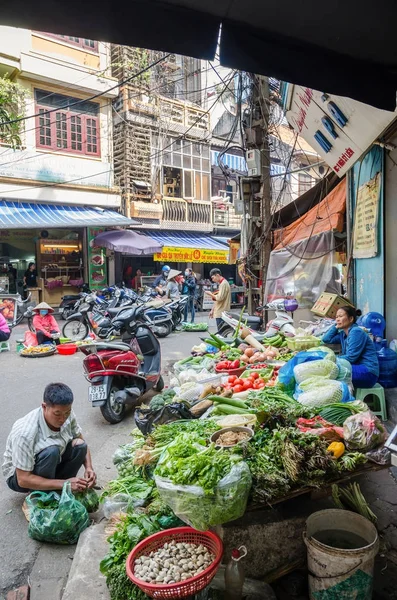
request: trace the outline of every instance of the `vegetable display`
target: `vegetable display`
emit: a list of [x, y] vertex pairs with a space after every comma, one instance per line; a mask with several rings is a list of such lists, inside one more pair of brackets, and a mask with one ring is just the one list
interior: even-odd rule
[[206, 323], [183, 323], [182, 326], [183, 331], [194, 332], [204, 332], [208, 330], [208, 324]]
[[[170, 423], [167, 418], [152, 422], [152, 427], [134, 431], [131, 441], [118, 449], [113, 457], [119, 476], [107, 485], [101, 499], [110, 506], [109, 515], [114, 514], [116, 525], [109, 539], [109, 552], [100, 565], [106, 577], [111, 600], [147, 600], [145, 594], [128, 580], [125, 573], [125, 559], [136, 544], [155, 532], [184, 524], [203, 531], [240, 518], [249, 505], [274, 503], [293, 493], [334, 483], [347, 473], [355, 471], [367, 462], [366, 452], [384, 441], [386, 430], [363, 402], [353, 400], [348, 392], [351, 370], [325, 346], [315, 347], [320, 341], [304, 333], [287, 340], [281, 335], [265, 338], [261, 349], [255, 348], [248, 330], [237, 328], [247, 342], [240, 344], [236, 334], [229, 344], [209, 332], [204, 343], [193, 347], [193, 356], [175, 362], [169, 388], [151, 399], [148, 412], [168, 412], [178, 402], [186, 411]], [[182, 581], [202, 571], [210, 561], [203, 550], [189, 543], [182, 548], [165, 542], [163, 547], [136, 561], [134, 574], [145, 583], [162, 584]], [[358, 488], [353, 487], [335, 492], [335, 502], [372, 517]], [[44, 512], [57, 509], [55, 505], [37, 506]], [[301, 350], [303, 346], [311, 349], [294, 354], [289, 347]], [[232, 372], [241, 368], [239, 377]], [[238, 430], [239, 425], [251, 429]]]

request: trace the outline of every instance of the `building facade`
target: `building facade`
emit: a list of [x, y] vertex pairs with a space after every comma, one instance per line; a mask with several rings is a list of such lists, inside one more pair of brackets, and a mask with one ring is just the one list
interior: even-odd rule
[[[90, 280], [91, 285], [107, 283], [106, 257], [98, 258], [99, 268], [95, 270], [90, 260], [90, 242], [98, 227], [129, 223], [120, 213], [121, 196], [114, 184], [112, 102], [118, 95], [117, 82], [110, 74], [110, 48], [108, 44], [87, 39], [6, 27], [0, 27], [0, 75], [18, 84], [24, 95], [19, 117], [20, 143], [13, 147], [0, 141], [0, 239], [1, 271], [9, 261], [17, 268], [19, 285], [28, 262], [37, 263], [37, 298], [57, 304], [62, 293], [72, 292], [82, 280]], [[57, 279], [56, 286], [47, 285]]]

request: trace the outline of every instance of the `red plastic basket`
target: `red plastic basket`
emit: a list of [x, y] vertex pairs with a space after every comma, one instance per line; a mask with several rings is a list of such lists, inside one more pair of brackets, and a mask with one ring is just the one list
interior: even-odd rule
[[[155, 534], [147, 538], [141, 542], [132, 550], [127, 559], [126, 564], [126, 570], [128, 578], [150, 597], [161, 600], [184, 598], [196, 594], [207, 586], [215, 575], [221, 561], [223, 553], [223, 545], [221, 539], [215, 534], [211, 532], [201, 532], [189, 527], [181, 527], [165, 530]], [[149, 554], [151, 552], [163, 547], [164, 544], [173, 541], [185, 543], [192, 543], [205, 546], [215, 557], [213, 563], [199, 575], [174, 584], [150, 584], [143, 581], [134, 576], [134, 568], [135, 562], [140, 556]]]
[[219, 370], [218, 371], [217, 366], [215, 366], [215, 371], [219, 374], [229, 376], [234, 375], [238, 377], [246, 370], [246, 366], [241, 367], [237, 369], [225, 370]]

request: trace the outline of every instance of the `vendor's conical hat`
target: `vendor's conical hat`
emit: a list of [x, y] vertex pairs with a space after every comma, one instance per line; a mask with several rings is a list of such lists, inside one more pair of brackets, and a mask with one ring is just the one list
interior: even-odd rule
[[167, 279], [167, 281], [168, 281], [179, 275], [183, 274], [182, 273], [180, 270], [172, 269], [169, 272]]
[[42, 302], [33, 308], [34, 311], [45, 310], [45, 309], [52, 313], [54, 312], [54, 309], [49, 305], [45, 302]]

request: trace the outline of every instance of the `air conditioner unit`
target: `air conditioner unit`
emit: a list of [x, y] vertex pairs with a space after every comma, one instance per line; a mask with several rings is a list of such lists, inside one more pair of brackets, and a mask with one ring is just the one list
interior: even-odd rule
[[260, 150], [256, 149], [247, 150], [246, 159], [248, 170], [248, 177], [259, 176], [261, 173], [261, 161]]

